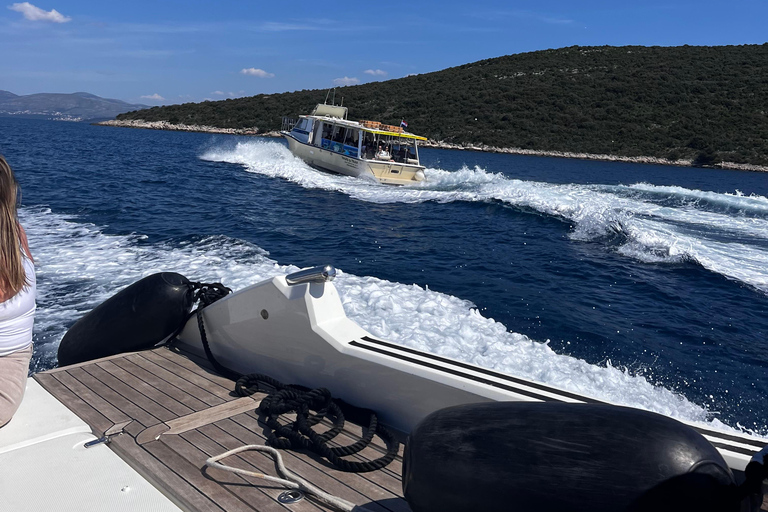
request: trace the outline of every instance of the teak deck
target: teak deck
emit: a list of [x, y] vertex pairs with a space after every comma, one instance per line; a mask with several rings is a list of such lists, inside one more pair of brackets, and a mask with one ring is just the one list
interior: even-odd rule
[[[87, 423], [97, 435], [123, 427], [123, 433], [111, 438], [111, 448], [148, 480], [154, 484], [182, 508], [191, 511], [258, 511], [263, 512], [284, 511], [306, 512], [331, 509], [309, 497], [292, 504], [282, 504], [276, 499], [285, 489], [265, 481], [205, 467], [207, 458], [247, 444], [265, 444], [263, 419], [256, 409], [263, 394], [241, 399], [233, 393], [234, 382], [215, 373], [205, 361], [173, 349], [162, 347], [153, 350], [124, 354], [36, 374], [35, 379]], [[358, 505], [382, 512], [410, 512], [401, 490], [402, 447], [399, 456], [387, 468], [369, 473], [353, 474], [337, 470], [322, 458], [303, 452], [282, 450], [286, 468], [326, 491]], [[277, 476], [272, 458], [257, 452], [246, 452], [221, 461], [229, 465]], [[347, 421], [343, 434], [337, 437], [338, 444], [350, 444], [360, 438], [362, 428]], [[353, 460], [370, 460], [380, 457], [386, 450], [377, 438], [375, 446], [367, 448]]]

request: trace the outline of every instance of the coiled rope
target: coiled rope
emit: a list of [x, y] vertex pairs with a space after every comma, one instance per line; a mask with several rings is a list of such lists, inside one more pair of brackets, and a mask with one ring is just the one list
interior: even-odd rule
[[[286, 385], [266, 375], [256, 374], [243, 375], [218, 363], [211, 350], [205, 329], [202, 311], [205, 307], [231, 293], [231, 289], [219, 283], [192, 283], [194, 294], [194, 302], [200, 302], [195, 312], [202, 342], [207, 358], [219, 373], [236, 381], [235, 392], [240, 396], [249, 396], [257, 392], [269, 393], [260, 403], [259, 410], [265, 417], [268, 429], [267, 443], [273, 447], [283, 449], [305, 449], [313, 451], [325, 458], [340, 470], [347, 472], [369, 472], [383, 468], [396, 458], [399, 445], [392, 432], [379, 423], [375, 413], [347, 405], [357, 413], [363, 411], [368, 412], [368, 425], [364, 435], [360, 440], [348, 446], [330, 447], [328, 443], [343, 431], [345, 423], [344, 413], [338, 403], [334, 401], [329, 390], [325, 388], [311, 389], [296, 385]], [[371, 461], [350, 461], [341, 457], [357, 454], [371, 444], [376, 434], [386, 443], [387, 451], [382, 457]], [[327, 417], [333, 426], [321, 435], [312, 428]], [[289, 413], [296, 413], [296, 420], [283, 425], [278, 421], [279, 417]]]
[[[269, 393], [260, 403], [259, 410], [266, 417], [267, 431], [267, 443], [272, 447], [284, 449], [306, 449], [316, 452], [342, 471], [359, 473], [374, 471], [385, 467], [396, 457], [399, 444], [391, 431], [380, 424], [375, 413], [368, 411], [368, 425], [363, 437], [352, 445], [336, 447], [330, 447], [328, 443], [342, 431], [346, 422], [341, 406], [332, 399], [331, 392], [325, 388], [310, 389], [295, 385], [285, 385], [270, 377], [258, 374], [252, 374], [239, 377], [234, 391], [240, 396], [249, 396], [259, 391]], [[371, 444], [374, 435], [378, 435], [386, 443], [387, 451], [382, 457], [370, 461], [350, 461], [341, 457], [357, 454]], [[333, 426], [321, 435], [312, 428], [325, 418], [329, 418]], [[280, 416], [294, 412], [297, 416], [295, 421], [282, 424], [278, 420]]]

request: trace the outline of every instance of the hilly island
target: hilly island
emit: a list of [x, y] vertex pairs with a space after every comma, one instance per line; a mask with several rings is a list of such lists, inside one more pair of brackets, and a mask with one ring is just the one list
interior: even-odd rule
[[[349, 107], [349, 119], [373, 119], [396, 125], [406, 119], [410, 131], [447, 144], [501, 148], [518, 148], [525, 151], [583, 153], [624, 157], [654, 157], [675, 163], [711, 165], [721, 162], [744, 164], [745, 168], [768, 165], [768, 44], [761, 45], [656, 47], [631, 46], [571, 47], [517, 54], [484, 60], [439, 71], [385, 81], [336, 88], [335, 97]], [[293, 92], [150, 108], [118, 115], [117, 121], [164, 121], [168, 123], [249, 130], [261, 133], [279, 130], [282, 117], [307, 113], [326, 98], [326, 90], [304, 90]]]

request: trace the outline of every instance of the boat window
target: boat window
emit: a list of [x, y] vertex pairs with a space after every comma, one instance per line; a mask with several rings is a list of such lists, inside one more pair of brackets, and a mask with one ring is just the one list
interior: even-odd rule
[[293, 129], [299, 131], [300, 131], [308, 133], [310, 129], [311, 125], [311, 120], [307, 118], [301, 118], [298, 122], [294, 127]]
[[335, 126], [334, 132], [333, 135], [333, 141], [338, 142], [342, 142], [343, 144], [345, 133], [345, 128], [341, 126]]
[[358, 147], [357, 143], [359, 135], [357, 129], [350, 127], [349, 128], [339, 125], [324, 125], [322, 139], [321, 147], [328, 150], [350, 156], [354, 157], [358, 157]]
[[392, 160], [399, 163], [418, 164], [418, 158], [415, 145], [415, 141], [404, 138], [396, 137], [398, 138], [390, 138], [388, 142], [389, 142], [390, 153]]
[[350, 127], [346, 129], [346, 136], [345, 136], [343, 152], [346, 155], [354, 157], [358, 157], [358, 153], [359, 131], [354, 128]]
[[363, 138], [362, 147], [363, 153], [362, 157], [366, 159], [373, 159], [375, 154], [376, 148], [377, 146], [374, 134], [367, 132], [363, 132]]
[[296, 139], [304, 143], [308, 143], [309, 135], [311, 127], [311, 120], [307, 118], [300, 118], [298, 122], [294, 126], [291, 131], [292, 136]]
[[326, 149], [330, 149], [330, 145], [332, 141], [333, 132], [334, 126], [333, 124], [323, 123], [322, 142], [321, 147]]
[[358, 146], [359, 134], [358, 130], [350, 128], [348, 128], [344, 142], [345, 145], [356, 147]]

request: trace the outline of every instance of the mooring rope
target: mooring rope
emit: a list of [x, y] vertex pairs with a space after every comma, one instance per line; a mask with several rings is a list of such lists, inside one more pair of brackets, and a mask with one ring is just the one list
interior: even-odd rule
[[[274, 448], [262, 445], [246, 445], [210, 458], [206, 460], [206, 465], [215, 468], [241, 475], [263, 479], [270, 482], [281, 484], [287, 488], [302, 491], [335, 508], [345, 512], [359, 511], [364, 512], [370, 510], [364, 507], [356, 505], [344, 499], [330, 494], [323, 491], [309, 482], [290, 472], [284, 465], [281, 454]], [[275, 477], [234, 467], [219, 463], [221, 459], [250, 450], [258, 451], [270, 454], [274, 458], [278, 473], [284, 478]]]
[[[368, 413], [368, 425], [364, 435], [360, 440], [348, 446], [330, 447], [329, 442], [342, 432], [345, 424], [345, 418], [341, 407], [333, 399], [329, 390], [325, 388], [309, 389], [302, 386], [284, 384], [266, 375], [251, 374], [240, 377], [236, 383], [235, 392], [240, 396], [249, 396], [259, 391], [269, 393], [261, 402], [258, 410], [266, 417], [266, 423], [269, 430], [267, 434], [267, 443], [275, 448], [288, 449], [307, 449], [316, 452], [342, 471], [359, 473], [374, 471], [385, 467], [396, 457], [399, 445], [393, 433], [378, 422], [377, 416], [372, 411], [356, 408], [356, 412], [364, 411]], [[350, 461], [341, 457], [357, 454], [372, 443], [374, 435], [378, 435], [386, 443], [387, 449], [386, 453], [377, 459], [369, 461]], [[312, 428], [325, 418], [332, 422], [332, 427], [321, 435]], [[296, 420], [282, 425], [279, 420], [280, 416], [295, 412]]]

